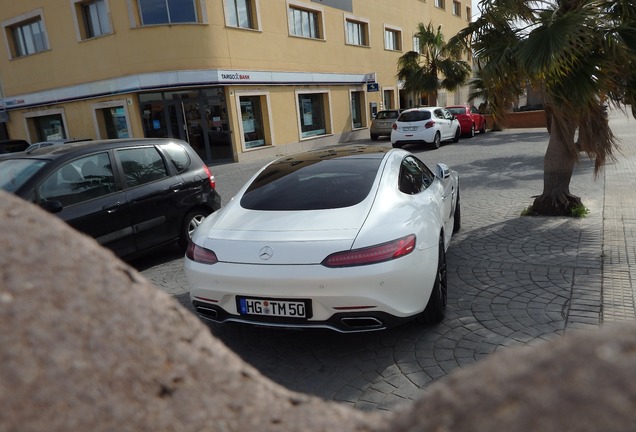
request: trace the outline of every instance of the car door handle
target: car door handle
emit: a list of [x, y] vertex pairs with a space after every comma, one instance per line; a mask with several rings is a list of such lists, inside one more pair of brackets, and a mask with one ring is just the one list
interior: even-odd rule
[[169, 189], [170, 189], [175, 192], [179, 191], [183, 186], [184, 185], [183, 182], [181, 182], [173, 185], [171, 185]]
[[118, 211], [122, 204], [121, 202], [118, 202], [111, 206], [105, 206], [104, 209], [105, 211], [106, 209], [107, 213], [112, 214]]

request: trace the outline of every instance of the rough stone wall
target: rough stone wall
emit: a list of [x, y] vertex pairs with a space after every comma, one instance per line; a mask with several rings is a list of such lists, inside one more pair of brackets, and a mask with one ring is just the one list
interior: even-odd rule
[[288, 391], [260, 374], [219, 342], [199, 320], [94, 241], [73, 231], [58, 219], [25, 202], [0, 192], [0, 218], [2, 225], [0, 264], [0, 431], [352, 431], [509, 431], [636, 431], [636, 326], [630, 325], [577, 334], [531, 348], [507, 350], [432, 384], [425, 396], [411, 406], [394, 413], [363, 413], [347, 406]]

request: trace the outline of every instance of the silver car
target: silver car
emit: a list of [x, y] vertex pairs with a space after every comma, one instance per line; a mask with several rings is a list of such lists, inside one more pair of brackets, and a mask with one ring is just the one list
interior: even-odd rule
[[381, 136], [390, 136], [393, 124], [399, 116], [402, 110], [393, 109], [391, 110], [383, 110], [378, 112], [372, 122], [370, 130], [370, 137], [373, 141], [377, 140]]

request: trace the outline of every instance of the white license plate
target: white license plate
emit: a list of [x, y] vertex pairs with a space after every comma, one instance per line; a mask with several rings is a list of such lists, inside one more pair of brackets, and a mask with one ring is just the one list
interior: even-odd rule
[[296, 301], [269, 299], [261, 299], [239, 298], [239, 313], [242, 315], [260, 315], [276, 317], [305, 318], [307, 314], [306, 307], [306, 303], [302, 301]]
[[403, 131], [417, 131], [418, 129], [418, 127], [416, 126], [414, 127], [403, 127]]

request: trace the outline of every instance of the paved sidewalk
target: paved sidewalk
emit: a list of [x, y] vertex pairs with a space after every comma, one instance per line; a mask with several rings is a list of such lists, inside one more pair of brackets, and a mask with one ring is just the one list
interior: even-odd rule
[[625, 120], [624, 114], [614, 112], [610, 120], [615, 134], [621, 138], [621, 148], [614, 161], [606, 166], [604, 172], [605, 186], [603, 244], [603, 323], [636, 320], [634, 300], [636, 296], [634, 291], [636, 278], [636, 119]]

